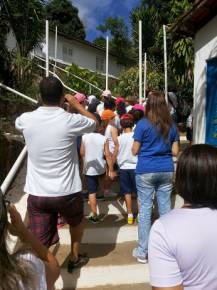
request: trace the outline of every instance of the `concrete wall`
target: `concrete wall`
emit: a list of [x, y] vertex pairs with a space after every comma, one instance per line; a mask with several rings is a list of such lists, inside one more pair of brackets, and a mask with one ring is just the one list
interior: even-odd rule
[[[64, 37], [58, 35], [58, 39], [57, 60], [60, 62], [68, 64], [74, 63], [78, 65], [79, 67], [88, 69], [91, 71], [98, 72], [105, 75], [106, 69], [106, 53], [103, 51], [85, 44], [72, 40], [67, 39]], [[109, 55], [109, 75], [116, 77], [118, 77], [123, 69], [123, 67], [117, 64], [115, 57]], [[49, 56], [53, 58], [55, 57], [55, 34], [50, 31], [49, 38]], [[41, 43], [41, 48], [36, 48], [35, 53], [41, 56], [45, 56], [44, 54], [45, 48], [44, 50], [45, 43]]]
[[194, 121], [193, 119], [194, 125], [194, 134], [193, 138], [195, 143], [205, 143], [206, 118], [205, 114], [206, 88], [206, 61], [211, 58], [217, 57], [217, 16], [206, 25], [202, 29], [198, 31], [195, 37], [195, 56], [194, 79]]

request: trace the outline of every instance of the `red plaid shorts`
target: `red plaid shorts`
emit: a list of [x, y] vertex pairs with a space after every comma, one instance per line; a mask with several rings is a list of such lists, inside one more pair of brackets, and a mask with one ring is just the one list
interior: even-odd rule
[[29, 195], [28, 197], [27, 206], [29, 221], [29, 227], [32, 233], [47, 247], [49, 247], [59, 241], [59, 237], [57, 228], [57, 224], [58, 214], [62, 216], [70, 226], [74, 227], [80, 224], [83, 218], [84, 213], [83, 208], [83, 200], [81, 192], [69, 195], [57, 197], [44, 197]]

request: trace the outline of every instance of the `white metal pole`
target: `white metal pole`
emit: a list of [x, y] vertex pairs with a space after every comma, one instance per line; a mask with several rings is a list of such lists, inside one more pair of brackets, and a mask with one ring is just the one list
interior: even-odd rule
[[57, 36], [58, 38], [58, 32], [57, 27], [56, 25], [55, 36], [55, 62], [54, 71], [56, 71], [56, 67], [57, 57], [57, 40], [58, 42]]
[[27, 151], [27, 147], [25, 146], [18, 157], [14, 164], [10, 170], [7, 176], [1, 186], [1, 190], [3, 194], [5, 194], [12, 181], [20, 166], [26, 155]]
[[7, 86], [1, 83], [0, 82], [0, 87], [2, 87], [2, 88], [11, 92], [19, 96], [20, 96], [25, 99], [33, 103], [37, 104], [38, 102], [38, 101], [27, 96]]
[[163, 25], [163, 29], [164, 45], [164, 65], [165, 81], [165, 99], [168, 105], [168, 77], [167, 62], [167, 47], [166, 32], [166, 25]]
[[144, 57], [144, 91], [143, 96], [145, 100], [146, 97], [146, 93], [147, 79], [147, 55], [145, 52]]
[[139, 103], [142, 104], [142, 22], [143, 21], [139, 20]]
[[109, 59], [109, 38], [107, 35], [106, 40], [106, 90], [108, 90], [108, 73]]
[[46, 77], [50, 76], [49, 75], [49, 23], [47, 19], [46, 21]]

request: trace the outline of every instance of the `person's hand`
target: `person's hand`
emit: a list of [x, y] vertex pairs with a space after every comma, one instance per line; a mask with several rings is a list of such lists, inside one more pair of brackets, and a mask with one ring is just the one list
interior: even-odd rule
[[21, 216], [14, 205], [12, 203], [8, 208], [9, 213], [11, 221], [11, 223], [9, 223], [9, 232], [13, 235], [17, 236], [21, 239], [23, 239], [25, 234], [27, 230], [22, 220]]
[[109, 169], [108, 174], [109, 178], [112, 180], [116, 179], [114, 178], [117, 177], [117, 175], [115, 171], [110, 171]]
[[65, 98], [68, 102], [70, 106], [72, 109], [76, 109], [77, 110], [81, 106], [77, 100], [74, 96], [70, 94], [66, 94], [65, 97]]

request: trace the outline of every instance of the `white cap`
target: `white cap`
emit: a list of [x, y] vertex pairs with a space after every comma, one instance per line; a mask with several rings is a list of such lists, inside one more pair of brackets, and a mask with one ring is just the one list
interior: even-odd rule
[[111, 97], [111, 91], [110, 90], [106, 90], [102, 92], [102, 96], [107, 97]]
[[133, 106], [132, 105], [128, 105], [126, 108], [126, 111], [127, 113], [132, 110]]
[[91, 94], [88, 98], [88, 102], [91, 103], [95, 98], [96, 100], [96, 96], [92, 95]]

